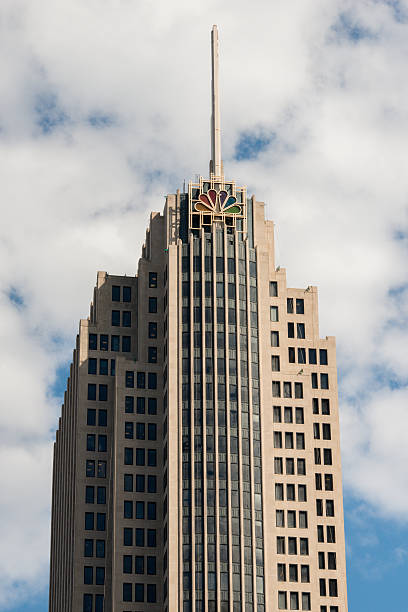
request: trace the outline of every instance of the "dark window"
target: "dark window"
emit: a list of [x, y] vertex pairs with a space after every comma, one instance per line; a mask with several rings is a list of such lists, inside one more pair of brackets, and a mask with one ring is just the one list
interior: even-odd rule
[[157, 438], [157, 425], [153, 423], [149, 423], [148, 426], [148, 440], [156, 440]]
[[144, 574], [144, 557], [142, 556], [135, 556], [135, 574]]
[[101, 334], [100, 337], [100, 350], [107, 351], [109, 350], [109, 336], [104, 334]]
[[123, 288], [123, 302], [131, 302], [131, 287], [125, 286]]
[[332, 465], [332, 450], [330, 449], [324, 449], [324, 464], [327, 465]]
[[86, 463], [86, 477], [90, 478], [91, 477], [95, 477], [95, 461], [93, 460], [87, 460]]
[[136, 465], [140, 466], [144, 466], [145, 464], [145, 449], [141, 448], [137, 448], [136, 451]]
[[317, 349], [311, 348], [308, 349], [309, 357], [309, 364], [315, 364], [317, 363], [316, 350]]
[[278, 295], [278, 283], [275, 281], [270, 281], [269, 286], [269, 295], [272, 297], [277, 297]]
[[293, 347], [288, 347], [288, 355], [289, 363], [295, 363], [295, 348]]
[[106, 478], [106, 470], [107, 462], [105, 461], [98, 460], [97, 465], [97, 477], [100, 478]]
[[137, 397], [137, 406], [136, 410], [137, 414], [145, 414], [145, 398], [143, 397]]
[[143, 528], [136, 528], [135, 531], [135, 546], [142, 547], [144, 547], [145, 543], [144, 530]]
[[294, 338], [294, 323], [292, 322], [288, 322], [287, 327], [288, 325], [288, 337], [290, 338]]
[[93, 384], [89, 383], [88, 386], [88, 392], [87, 399], [90, 400], [96, 400], [96, 384]]
[[116, 363], [115, 359], [111, 359], [110, 363], [111, 365], [111, 369], [110, 374], [111, 376], [115, 376], [116, 374]]
[[99, 374], [102, 375], [108, 375], [108, 359], [100, 359], [99, 370]]
[[108, 389], [107, 385], [103, 384], [100, 384], [99, 387], [99, 398], [98, 396], [99, 401], [107, 401], [108, 397]]
[[120, 286], [112, 286], [112, 301], [115, 301], [120, 302]]
[[93, 584], [93, 567], [85, 566], [84, 569], [84, 584]]
[[92, 486], [86, 486], [85, 503], [88, 503], [93, 504], [94, 502], [94, 487]]
[[158, 279], [158, 275], [157, 272], [149, 272], [149, 288], [157, 288]]
[[122, 314], [122, 326], [125, 327], [131, 327], [131, 311], [123, 311]]
[[156, 530], [154, 529], [148, 529], [147, 532], [147, 546], [150, 547], [156, 547]]
[[329, 526], [331, 525], [327, 526], [327, 542], [330, 543], [334, 543], [336, 542], [335, 531], [335, 526]]
[[139, 423], [136, 423], [136, 438], [139, 440], [144, 440], [145, 438], [145, 423], [141, 422], [137, 422]]
[[126, 396], [125, 399], [125, 413], [134, 413], [134, 397], [132, 396]]
[[157, 480], [156, 476], [153, 476], [149, 475], [148, 478], [148, 493], [156, 493], [157, 491]]
[[111, 325], [114, 326], [120, 326], [120, 311], [118, 310], [112, 310], [111, 315]]
[[148, 337], [151, 338], [157, 338], [157, 323], [155, 322], [149, 322], [148, 327]]
[[133, 439], [134, 437], [134, 426], [133, 422], [125, 422], [125, 438], [128, 439]]
[[94, 528], [94, 513], [92, 512], [86, 512], [85, 515], [85, 530], [93, 530]]
[[94, 434], [88, 434], [87, 437], [87, 451], [95, 451], [96, 443], [96, 435]]
[[145, 517], [145, 509], [144, 502], [142, 501], [136, 501], [135, 504], [135, 518], [138, 519], [144, 519]]
[[129, 336], [123, 336], [122, 339], [122, 351], [125, 352], [130, 352], [131, 350], [131, 337]]
[[97, 359], [95, 358], [89, 358], [88, 361], [88, 374], [92, 374], [93, 375], [97, 374]]
[[91, 333], [89, 335], [89, 350], [97, 350], [97, 334]]
[[298, 299], [297, 297], [296, 302], [296, 314], [304, 314], [304, 299]]
[[312, 388], [317, 389], [318, 387], [318, 378], [317, 373], [313, 373], [312, 372], [311, 377]]
[[131, 528], [124, 528], [123, 531], [123, 542], [124, 546], [132, 546], [133, 544], [133, 529]]
[[328, 365], [327, 350], [325, 349], [320, 349], [319, 352], [320, 365]]
[[87, 412], [87, 425], [90, 426], [95, 426], [96, 424], [96, 410], [94, 409], [88, 409]]
[[147, 574], [150, 575], [156, 575], [156, 557], [148, 556], [147, 559]]
[[96, 529], [99, 531], [105, 531], [106, 529], [106, 514], [104, 513], [97, 513]]
[[116, 352], [120, 350], [120, 336], [116, 335], [112, 335], [111, 338], [111, 350]]
[[300, 399], [304, 398], [303, 397], [303, 383], [295, 382], [294, 386], [295, 390], [295, 398]]
[[156, 449], [148, 449], [148, 466], [149, 466], [153, 467], [157, 465], [157, 453]]
[[305, 327], [304, 323], [298, 323], [296, 324], [297, 330], [297, 338], [302, 339], [306, 338], [305, 337]]
[[105, 558], [105, 541], [103, 540], [96, 540], [96, 557], [101, 558]]
[[131, 602], [132, 600], [132, 583], [123, 583], [123, 601], [127, 602]]
[[137, 388], [140, 389], [144, 389], [145, 387], [145, 372], [137, 372]]
[[[147, 584], [147, 602], [151, 603], [155, 603], [156, 601], [156, 585], [154, 584]], [[337, 586], [337, 582], [336, 580], [336, 584]]]
[[124, 491], [128, 492], [132, 492], [133, 490], [133, 475], [131, 474], [124, 474]]
[[138, 602], [144, 602], [144, 585], [145, 584], [137, 583], [135, 585], [135, 601]]
[[105, 568], [103, 567], [96, 567], [96, 577], [95, 584], [98, 585], [104, 585], [105, 583]]
[[98, 486], [100, 487], [97, 487], [97, 503], [100, 504], [106, 504], [106, 487], [102, 486]]
[[147, 505], [147, 519], [150, 520], [156, 520], [156, 503], [154, 502], [148, 502]]
[[329, 399], [325, 398], [322, 398], [321, 402], [322, 410], [322, 415], [330, 415], [330, 406]]
[[127, 465], [133, 465], [133, 448], [125, 448], [124, 451], [124, 464]]
[[326, 440], [330, 440], [331, 438], [331, 428], [330, 424], [324, 424], [322, 425], [323, 433], [323, 439]]
[[329, 596], [332, 597], [337, 597], [338, 595], [337, 579], [329, 579]]
[[157, 298], [155, 297], [149, 297], [148, 307], [149, 311], [149, 313], [157, 313]]
[[83, 612], [92, 612], [93, 602], [93, 595], [91, 594], [84, 594], [83, 597]]
[[148, 362], [151, 363], [157, 363], [157, 347], [148, 347]]
[[132, 563], [132, 555], [124, 555], [123, 558], [123, 573], [131, 573], [133, 572]]
[[320, 376], [321, 389], [329, 389], [329, 383], [328, 374], [326, 373], [321, 373]]
[[93, 542], [95, 542], [91, 539], [85, 539], [84, 544], [84, 556], [87, 557], [93, 557]]
[[157, 387], [157, 374], [155, 373], [148, 373], [148, 389], [156, 389]]
[[293, 298], [292, 297], [288, 297], [290, 298], [287, 298], [287, 313], [289, 314], [293, 314], [294, 310], [293, 302]]
[[157, 399], [155, 398], [148, 398], [148, 413], [149, 415], [153, 415], [157, 414]]
[[128, 500], [125, 500], [124, 503], [124, 518], [127, 519], [132, 519], [133, 517], [133, 502]]
[[134, 372], [132, 371], [126, 371], [125, 376], [125, 386], [128, 388], [134, 388]]
[[106, 427], [107, 425], [107, 410], [103, 409], [100, 409], [98, 412], [98, 426], [102, 427]]

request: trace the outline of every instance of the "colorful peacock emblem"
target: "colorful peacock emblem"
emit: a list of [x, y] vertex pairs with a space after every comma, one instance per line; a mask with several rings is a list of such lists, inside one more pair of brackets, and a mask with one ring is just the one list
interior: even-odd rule
[[199, 196], [199, 201], [195, 205], [195, 210], [203, 212], [209, 212], [231, 214], [241, 214], [241, 207], [236, 204], [237, 200], [235, 196], [228, 195], [227, 191], [223, 190], [217, 191], [214, 189], [210, 189], [205, 193], [201, 193]]

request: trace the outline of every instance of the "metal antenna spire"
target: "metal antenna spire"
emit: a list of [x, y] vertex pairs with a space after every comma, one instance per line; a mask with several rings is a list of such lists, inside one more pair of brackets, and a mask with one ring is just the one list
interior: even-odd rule
[[220, 116], [219, 93], [219, 56], [218, 33], [217, 25], [214, 25], [211, 32], [212, 67], [212, 105], [211, 128], [211, 152], [210, 173], [212, 172], [216, 176], [223, 176], [223, 166], [221, 158], [221, 139]]

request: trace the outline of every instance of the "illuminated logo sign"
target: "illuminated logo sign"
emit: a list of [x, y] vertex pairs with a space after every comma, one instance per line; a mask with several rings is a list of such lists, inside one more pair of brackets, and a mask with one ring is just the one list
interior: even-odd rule
[[198, 199], [199, 201], [195, 203], [195, 210], [206, 213], [210, 212], [220, 214], [220, 213], [230, 215], [241, 214], [242, 211], [241, 206], [237, 205], [237, 197], [228, 194], [226, 190], [217, 191], [214, 189], [210, 189], [205, 193], [200, 193]]

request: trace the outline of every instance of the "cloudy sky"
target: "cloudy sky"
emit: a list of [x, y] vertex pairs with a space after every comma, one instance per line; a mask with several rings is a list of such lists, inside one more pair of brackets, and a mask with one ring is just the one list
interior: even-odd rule
[[213, 22], [220, 27], [223, 157], [227, 176], [241, 182], [267, 204], [268, 216], [277, 223], [277, 263], [287, 268], [289, 286], [319, 285], [321, 335], [335, 335], [338, 341], [350, 612], [405, 612], [408, 562], [408, 180], [406, 146], [408, 131], [408, 0], [154, 0], [2, 0], [0, 6], [0, 199], [3, 213], [0, 225], [0, 465], [0, 611], [46, 612], [47, 608], [51, 450], [79, 318], [87, 317], [97, 270], [134, 275], [149, 212], [162, 209], [165, 197], [198, 173], [208, 173], [210, 92], [209, 35]]

